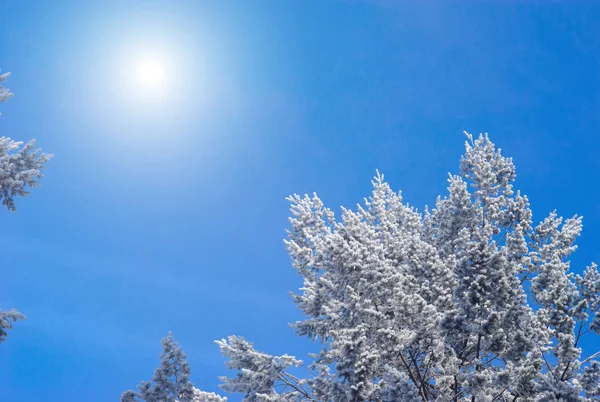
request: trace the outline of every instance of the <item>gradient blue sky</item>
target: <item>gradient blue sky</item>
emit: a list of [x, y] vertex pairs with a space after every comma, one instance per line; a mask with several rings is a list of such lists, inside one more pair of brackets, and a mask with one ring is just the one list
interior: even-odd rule
[[[304, 355], [316, 349], [307, 341], [296, 337], [286, 324], [300, 317], [286, 292], [301, 285], [283, 246], [288, 214], [287, 194], [317, 192], [330, 207], [353, 206], [370, 192], [370, 180], [378, 168], [407, 201], [422, 208], [445, 190], [448, 171], [456, 172], [464, 144], [463, 130], [489, 133], [505, 154], [514, 157], [518, 174], [517, 187], [530, 196], [536, 222], [554, 208], [567, 217], [575, 213], [584, 215], [584, 231], [573, 263], [578, 271], [592, 260], [600, 262], [600, 137], [600, 6], [583, 3], [505, 2], [421, 2], [417, 5], [388, 1], [156, 1], [3, 1], [0, 13], [0, 68], [13, 73], [7, 85], [17, 95], [1, 107], [0, 134], [19, 139], [37, 138], [39, 146], [55, 154], [41, 188], [18, 202], [18, 213], [1, 213], [0, 308], [16, 307], [29, 317], [17, 325], [0, 349], [0, 400], [14, 402], [94, 402], [115, 401], [123, 391], [151, 378], [160, 350], [160, 340], [170, 329], [188, 354], [196, 387], [216, 392], [219, 376], [227, 373], [214, 341], [231, 334], [243, 335], [267, 352]], [[173, 68], [171, 94], [140, 99], [125, 92], [129, 53], [134, 49], [168, 48]]]

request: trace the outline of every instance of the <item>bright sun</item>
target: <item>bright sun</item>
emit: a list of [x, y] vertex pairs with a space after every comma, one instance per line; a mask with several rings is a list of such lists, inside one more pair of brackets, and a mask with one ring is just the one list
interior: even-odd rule
[[139, 82], [143, 87], [156, 89], [164, 85], [165, 77], [166, 72], [163, 64], [160, 60], [149, 58], [140, 61], [137, 66], [136, 70], [136, 74]]
[[163, 106], [179, 98], [181, 94], [182, 84], [181, 78], [184, 74], [184, 68], [186, 64], [183, 51], [176, 44], [162, 45], [158, 43], [127, 43], [121, 44], [119, 48], [112, 50], [113, 56], [110, 68], [114, 71], [116, 85], [114, 94], [118, 96], [121, 100], [134, 110], [146, 111], [155, 105]]

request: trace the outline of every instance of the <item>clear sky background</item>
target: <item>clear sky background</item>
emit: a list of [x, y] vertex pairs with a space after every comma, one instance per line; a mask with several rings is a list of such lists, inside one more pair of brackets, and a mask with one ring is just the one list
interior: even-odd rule
[[[403, 191], [406, 200], [422, 209], [445, 191], [448, 172], [456, 173], [465, 138], [461, 131], [486, 132], [517, 165], [517, 187], [530, 196], [536, 223], [555, 207], [563, 216], [584, 215], [584, 230], [573, 264], [578, 272], [591, 261], [600, 262], [600, 6], [581, 2], [446, 2], [340, 1], [34, 1], [4, 0], [0, 9], [0, 69], [14, 73], [6, 84], [16, 96], [1, 106], [0, 134], [24, 141], [34, 136], [44, 150], [55, 154], [40, 188], [17, 203], [18, 213], [0, 213], [0, 308], [17, 308], [29, 318], [17, 324], [0, 350], [0, 400], [10, 402], [101, 402], [118, 400], [122, 392], [153, 376], [162, 339], [170, 329], [188, 355], [196, 387], [217, 392], [218, 375], [228, 374], [214, 341], [232, 334], [244, 335], [259, 349], [274, 354], [290, 353], [302, 358], [318, 347], [296, 336], [286, 324], [300, 317], [287, 292], [302, 284], [291, 266], [283, 243], [288, 214], [287, 194], [317, 192], [329, 207], [353, 206], [369, 194], [376, 168], [383, 172], [394, 189]], [[147, 50], [161, 52], [168, 59], [170, 92], [151, 93], [132, 86], [132, 57]]]

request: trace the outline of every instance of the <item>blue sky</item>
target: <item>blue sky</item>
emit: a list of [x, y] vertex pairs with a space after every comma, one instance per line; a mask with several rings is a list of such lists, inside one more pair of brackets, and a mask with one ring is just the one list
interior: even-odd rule
[[[287, 194], [317, 192], [329, 207], [353, 206], [368, 194], [376, 168], [411, 203], [421, 208], [445, 191], [447, 172], [456, 172], [465, 141], [462, 131], [487, 132], [517, 166], [517, 187], [531, 198], [535, 222], [555, 208], [564, 216], [584, 215], [584, 232], [573, 262], [577, 271], [600, 257], [600, 189], [597, 184], [600, 173], [600, 6], [589, 3], [495, 2], [421, 2], [417, 5], [388, 1], [207, 2], [193, 1], [28, 1], [3, 1], [0, 16], [0, 69], [14, 73], [6, 84], [17, 95], [1, 107], [0, 134], [23, 140], [36, 137], [41, 148], [55, 154], [40, 188], [17, 203], [18, 213], [2, 212], [0, 308], [18, 307], [29, 319], [18, 324], [0, 350], [0, 399], [13, 402], [118, 400], [120, 393], [151, 377], [160, 351], [160, 340], [170, 329], [188, 354], [195, 386], [216, 392], [219, 376], [227, 373], [214, 341], [231, 334], [243, 335], [261, 349], [273, 354], [288, 353], [303, 357], [317, 346], [295, 336], [286, 323], [300, 318], [287, 293], [301, 285], [283, 246], [288, 214]], [[128, 56], [133, 50], [165, 48], [172, 64], [169, 94], [132, 94], [128, 89]]]

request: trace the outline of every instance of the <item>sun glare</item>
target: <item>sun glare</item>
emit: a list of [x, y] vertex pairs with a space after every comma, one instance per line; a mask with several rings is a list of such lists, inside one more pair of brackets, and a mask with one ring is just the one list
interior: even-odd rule
[[109, 91], [112, 97], [120, 102], [121, 110], [126, 113], [137, 113], [148, 114], [155, 113], [158, 106], [164, 111], [166, 107], [175, 107], [185, 94], [183, 80], [187, 75], [187, 67], [190, 63], [187, 57], [193, 53], [181, 45], [185, 42], [176, 38], [165, 37], [149, 38], [141, 40], [134, 37], [129, 40], [122, 40], [119, 44], [106, 49], [110, 54], [110, 64], [111, 80], [114, 84]]
[[151, 88], [155, 89], [163, 86], [165, 79], [165, 69], [163, 63], [156, 59], [144, 59], [139, 62], [136, 69], [136, 73], [139, 84], [147, 88]]

